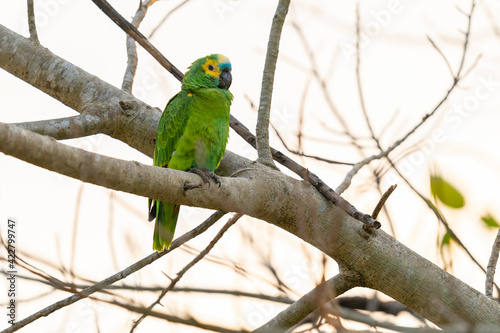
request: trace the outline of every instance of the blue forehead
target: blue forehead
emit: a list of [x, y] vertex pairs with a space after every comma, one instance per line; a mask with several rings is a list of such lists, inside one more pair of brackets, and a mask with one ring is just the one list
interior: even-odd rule
[[219, 70], [224, 71], [222, 70], [227, 69], [231, 70], [232, 68], [231, 63], [229, 62], [221, 62], [223, 63], [219, 63], [218, 68], [219, 66]]

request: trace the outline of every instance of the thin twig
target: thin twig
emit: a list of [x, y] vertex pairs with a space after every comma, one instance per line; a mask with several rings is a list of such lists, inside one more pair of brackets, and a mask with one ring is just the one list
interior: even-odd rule
[[76, 196], [73, 222], [73, 226], [71, 242], [70, 260], [69, 267], [69, 272], [73, 280], [75, 276], [74, 272], [75, 258], [76, 254], [78, 229], [79, 223], [80, 211], [82, 200], [83, 191], [85, 187], [85, 183], [81, 182]]
[[[127, 66], [125, 71], [123, 80], [122, 85], [122, 90], [131, 93], [138, 62], [136, 45], [134, 39], [129, 35], [126, 36], [127, 60]], [[140, 3], [139, 7], [136, 13], [131, 22], [132, 25], [137, 29], [145, 16], [148, 8], [158, 0], [147, 0]]]
[[34, 5], [34, 0], [27, 0], [28, 21], [29, 32], [30, 34], [30, 39], [35, 42], [35, 43], [40, 44], [38, 37], [36, 26], [35, 18]]
[[149, 42], [145, 36], [141, 33], [129, 22], [122, 17], [107, 1], [103, 0], [92, 0], [102, 11], [118, 25], [121, 29], [132, 37], [152, 55], [160, 64], [179, 80], [181, 81], [184, 75], [166, 58]]
[[120, 302], [113, 300], [96, 299], [96, 300], [117, 306], [128, 310], [134, 312], [141, 314], [146, 314], [153, 317], [165, 320], [166, 321], [190, 326], [213, 332], [228, 333], [245, 333], [250, 331], [242, 329], [234, 330], [214, 325], [201, 322], [192, 317], [188, 318], [184, 318], [150, 310], [146, 308], [137, 306], [129, 303]]
[[273, 20], [267, 48], [266, 56], [263, 74], [256, 130], [256, 147], [258, 154], [258, 162], [270, 166], [274, 167], [272, 155], [269, 143], [269, 132], [270, 112], [273, 89], [273, 85], [279, 49], [279, 44], [284, 23], [288, 10], [290, 0], [279, 0], [278, 5]]
[[359, 1], [356, 4], [356, 78], [358, 94], [362, 112], [366, 122], [367, 126], [374, 141], [379, 145], [379, 141], [376, 137], [367, 112], [361, 80], [361, 50], [360, 46], [361, 40], [361, 21]]
[[309, 44], [307, 36], [303, 32], [301, 28], [297, 23], [292, 21], [292, 26], [296, 31], [301, 41], [308, 56], [308, 60], [313, 76], [319, 84], [323, 95], [328, 106], [330, 110], [333, 114], [338, 122], [344, 130], [343, 130], [342, 134], [347, 136], [350, 140], [352, 145], [354, 145], [360, 152], [364, 148], [360, 146], [358, 142], [358, 138], [351, 133], [348, 123], [342, 115], [339, 110], [335, 104], [331, 95], [328, 89], [327, 83], [322, 77], [318, 71], [318, 69], [322, 67], [318, 65], [316, 61], [315, 54]]
[[[305, 157], [315, 159], [319, 161], [325, 162], [330, 164], [347, 165], [353, 166], [355, 163], [333, 160], [314, 155], [306, 154], [301, 151], [301, 147], [302, 127], [302, 114], [299, 119], [299, 132], [298, 134], [299, 150], [294, 150], [290, 148], [281, 135], [278, 130], [273, 124], [272, 122], [269, 123], [272, 128], [285, 149], [289, 152], [293, 154], [301, 157]], [[256, 112], [254, 105], [255, 105], [251, 99], [246, 96], [250, 104], [250, 107]], [[303, 94], [303, 99], [305, 99], [305, 94]], [[301, 105], [301, 109], [303, 109], [303, 105]], [[301, 114], [304, 112], [300, 112]]]
[[305, 84], [300, 103], [299, 108], [298, 130], [297, 137], [297, 152], [302, 154], [303, 152], [304, 154], [303, 147], [302, 139], [303, 137], [303, 130], [304, 118], [305, 104], [309, 89], [311, 81], [311, 78], [309, 77]]
[[[276, 161], [295, 173], [315, 187], [326, 199], [355, 219], [363, 223], [369, 227], [377, 229], [380, 228], [381, 224], [369, 215], [361, 212], [322, 181], [318, 176], [283, 154], [283, 153], [271, 147], [272, 156]], [[231, 116], [230, 120], [231, 128], [236, 132], [251, 145], [255, 148], [255, 136], [242, 124], [235, 118]]]
[[485, 287], [485, 292], [486, 296], [493, 297], [493, 284], [496, 267], [499, 255], [500, 249], [500, 230], [499, 230], [493, 244], [491, 253], [489, 261], [487, 267]]
[[443, 52], [428, 34], [426, 37], [427, 39], [436, 50], [443, 59], [452, 77], [456, 76], [455, 75], [451, 65], [449, 61]]
[[420, 122], [418, 123], [400, 139], [396, 141], [390, 146], [376, 155], [371, 156], [355, 164], [350, 172], [346, 176], [342, 183], [338, 186], [336, 191], [340, 194], [350, 186], [353, 176], [363, 167], [372, 161], [383, 157], [387, 158], [390, 153], [405, 141], [413, 134], [431, 117], [437, 112], [455, 89], [457, 86], [459, 81], [464, 78], [469, 71], [462, 75], [463, 68], [467, 52], [472, 18], [475, 7], [475, 2], [473, 0], [470, 13], [467, 15], [468, 21], [467, 29], [465, 33], [465, 39], [461, 59], [456, 74], [453, 75], [453, 80], [451, 86], [446, 92], [444, 96], [430, 112], [423, 116]]
[[268, 322], [257, 329], [252, 333], [279, 332], [283, 332], [297, 324], [299, 322], [321, 305], [351, 289], [356, 286], [356, 282], [349, 277], [342, 274], [338, 274], [332, 278], [320, 284], [292, 304]]
[[[285, 304], [292, 304], [293, 300], [287, 296], [283, 296], [267, 295], [259, 293], [253, 293], [236, 290], [188, 287], [174, 287], [170, 292], [190, 293], [211, 294], [226, 295], [231, 296], [251, 298]], [[47, 285], [59, 290], [75, 292], [77, 290], [82, 290], [91, 286], [88, 284], [82, 284], [66, 282], [58, 279], [58, 283], [54, 283], [50, 280], [55, 277], [48, 275], [44, 276], [30, 270], [33, 274], [40, 276], [40, 278], [31, 277], [23, 275], [17, 275], [16, 277], [23, 280], [35, 282]], [[121, 284], [119, 285], [108, 285], [100, 291], [103, 292], [110, 290], [129, 290], [139, 292], [161, 292], [165, 288], [162, 286], [146, 286]], [[7, 271], [3, 270], [0, 270], [0, 274], [7, 275]], [[94, 281], [91, 281], [91, 285], [98, 283]], [[0, 244], [2, 244], [2, 240], [0, 237]]]
[[195, 265], [209, 253], [209, 252], [222, 237], [227, 230], [239, 220], [244, 214], [238, 213], [232, 216], [228, 221], [220, 230], [205, 249], [198, 254], [190, 263], [183, 268], [171, 282], [167, 288], [163, 289], [160, 295], [156, 301], [150, 305], [144, 313], [139, 319], [135, 321], [132, 327], [130, 332], [133, 332], [142, 321], [144, 319], [147, 317], [149, 311], [151, 311], [155, 305], [160, 304], [161, 299], [171, 290], [174, 288], [177, 283], [184, 275], [187, 271]]
[[[411, 190], [419, 196], [427, 205], [431, 209], [438, 219], [441, 224], [446, 228], [446, 230], [450, 235], [456, 242], [466, 253], [473, 262], [485, 273], [487, 273], [487, 271], [472, 254], [462, 241], [460, 239], [454, 231], [450, 228], [449, 224], [443, 215], [432, 202], [416, 189], [409, 181], [400, 171], [395, 165], [390, 158], [387, 158], [392, 167], [405, 183], [409, 186]], [[500, 294], [500, 287], [495, 284], [496, 289]]]
[[288, 146], [281, 135], [276, 127], [271, 123], [270, 124], [278, 138], [281, 142], [285, 149], [291, 153], [298, 156], [310, 158], [320, 161], [325, 162], [330, 164], [345, 165], [353, 166], [355, 164], [351, 162], [346, 162], [334, 160], [329, 159], [314, 155], [306, 154], [299, 151], [294, 150], [288, 147]]
[[162, 19], [150, 33], [147, 37], [149, 39], [151, 39], [157, 31], [166, 21], [170, 16], [188, 2], [191, 0], [184, 0], [184, 1], [180, 3], [166, 14]]
[[374, 209], [372, 214], [372, 217], [376, 219], [378, 216], [385, 203], [394, 190], [396, 189], [397, 185], [398, 184], [393, 184], [395, 185], [391, 185], [387, 191], [383, 194], [379, 201], [377, 205]]
[[204, 232], [225, 214], [221, 211], [217, 211], [201, 224], [173, 241], [170, 248], [162, 252], [155, 252], [140, 260], [123, 270], [69, 297], [54, 303], [47, 307], [17, 322], [2, 332], [3, 333], [9, 333], [14, 332], [21, 328], [42, 317], [45, 317], [58, 310], [85, 298], [94, 293], [103, 289], [111, 284], [123, 279], [171, 252], [186, 242], [194, 238]]

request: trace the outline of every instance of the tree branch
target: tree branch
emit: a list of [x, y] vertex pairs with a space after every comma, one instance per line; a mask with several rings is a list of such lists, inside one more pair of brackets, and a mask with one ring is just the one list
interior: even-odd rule
[[[379, 229], [367, 234], [359, 224], [338, 208], [330, 204], [317, 191], [307, 184], [227, 152], [218, 172], [223, 175], [236, 175], [240, 178], [223, 178], [223, 186], [219, 189], [202, 188], [184, 193], [182, 188], [185, 181], [196, 182], [198, 176], [178, 171], [153, 167], [94, 154], [61, 144], [52, 139], [32, 133], [12, 125], [0, 124], [0, 151], [53, 171], [102, 186], [175, 203], [239, 212], [265, 220], [303, 239], [333, 258], [343, 267], [362, 276], [364, 285], [382, 292], [410, 307], [438, 325], [445, 325], [459, 318], [473, 326], [482, 323], [500, 325], [500, 307], [496, 302], [476, 291], [421, 257]], [[107, 130], [115, 137], [151, 156], [154, 136], [160, 113], [152, 108], [52, 54], [48, 50], [34, 47], [30, 41], [0, 26], [0, 66], [80, 112], [110, 114], [119, 119], [118, 126]], [[299, 165], [295, 170], [311, 183], [328, 198], [329, 188]], [[274, 156], [288, 165], [294, 165], [281, 154]]]
[[339, 274], [334, 277], [324, 282], [313, 289], [265, 324], [254, 331], [254, 333], [277, 332], [283, 332], [294, 326], [306, 317], [317, 308], [323, 304], [340, 295], [358, 285], [358, 283], [354, 281], [352, 277]]
[[269, 130], [270, 112], [273, 88], [274, 79], [278, 55], [280, 38], [286, 15], [287, 15], [290, 0], [280, 0], [276, 10], [271, 28], [267, 50], [263, 75], [256, 130], [256, 146], [258, 154], [258, 162], [270, 166], [274, 167], [272, 155], [269, 143]]
[[204, 187], [196, 190], [183, 192], [183, 182], [197, 182], [197, 175], [175, 170], [143, 165], [137, 162], [120, 160], [92, 153], [62, 144], [53, 139], [30, 132], [12, 125], [0, 123], [0, 151], [31, 163], [59, 173], [98, 185], [143, 196], [174, 203], [228, 211], [235, 211], [265, 220], [301, 238], [334, 259], [343, 267], [363, 277], [363, 283], [392, 297], [413, 309], [436, 324], [447, 324], [459, 318], [473, 325], [481, 323], [500, 325], [500, 305], [465, 284], [421, 257], [379, 229], [372, 235], [364, 231], [359, 223], [351, 219], [338, 208], [327, 203], [324, 198], [313, 188], [280, 172], [271, 170], [228, 152], [219, 170], [222, 175], [238, 174], [238, 178], [222, 178], [223, 186], [218, 189]]
[[241, 218], [242, 214], [238, 213], [231, 217], [228, 221], [219, 231], [217, 234], [203, 251], [202, 251], [178, 273], [176, 277], [172, 280], [168, 286], [162, 290], [157, 300], [148, 307], [146, 312], [135, 322], [131, 330], [132, 333], [144, 318], [145, 319], [148, 314], [148, 311], [151, 311], [155, 305], [160, 304], [161, 299], [170, 291], [171, 291], [184, 275], [187, 271], [195, 265], [206, 256], [219, 240], [221, 239], [225, 232]]
[[138, 31], [136, 27], [122, 17], [107, 1], [103, 0], [92, 0], [96, 5], [124, 31], [131, 36], [142, 46], [164, 67], [170, 72], [180, 81], [182, 80], [183, 74], [166, 58], [151, 44], [143, 34]]
[[494, 279], [495, 272], [500, 250], [500, 230], [499, 230], [493, 244], [491, 253], [490, 258], [488, 262], [487, 269], [485, 287], [485, 292], [486, 296], [492, 297], [493, 293], [493, 289]]
[[37, 33], [36, 25], [35, 20], [34, 4], [34, 0], [27, 0], [28, 23], [30, 38], [34, 43], [40, 44]]
[[73, 116], [64, 118], [18, 123], [12, 124], [21, 128], [40, 134], [49, 136], [57, 140], [69, 139], [82, 137], [105, 132], [105, 123], [98, 116], [86, 115], [80, 115], [78, 116]]
[[[125, 71], [123, 80], [122, 85], [122, 90], [131, 93], [132, 89], [133, 82], [137, 67], [138, 62], [137, 55], [137, 50], [136, 45], [134, 40], [131, 36], [127, 34], [126, 38], [127, 56], [127, 66]], [[145, 16], [148, 8], [158, 0], [147, 0], [140, 3], [139, 7], [137, 11], [132, 20], [131, 24], [137, 29]]]
[[169, 253], [181, 245], [197, 236], [205, 231], [224, 215], [222, 211], [218, 211], [213, 214], [204, 222], [185, 234], [173, 241], [170, 248], [160, 253], [156, 251], [123, 270], [67, 298], [57, 302], [35, 313], [16, 323], [2, 332], [5, 333], [9, 333], [14, 332], [21, 328], [42, 317], [45, 317], [58, 310], [74, 303], [91, 295], [96, 292], [101, 290], [114, 283], [125, 278], [131, 274], [150, 264], [156, 260]]
[[55, 55], [47, 49], [34, 44], [28, 39], [23, 37], [0, 25], [0, 67], [59, 101], [69, 107], [82, 114], [97, 117], [105, 124], [99, 124], [103, 132], [135, 148], [149, 156], [153, 155], [154, 141], [161, 112], [121, 90], [103, 81], [80, 68]]

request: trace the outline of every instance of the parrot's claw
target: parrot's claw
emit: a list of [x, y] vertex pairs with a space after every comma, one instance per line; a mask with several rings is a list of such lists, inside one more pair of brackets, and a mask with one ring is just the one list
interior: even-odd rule
[[199, 175], [202, 179], [204, 183], [208, 183], [210, 187], [210, 179], [212, 179], [218, 186], [219, 187], [221, 186], [221, 182], [217, 175], [211, 171], [209, 170], [203, 170], [196, 168], [191, 168], [186, 171]]

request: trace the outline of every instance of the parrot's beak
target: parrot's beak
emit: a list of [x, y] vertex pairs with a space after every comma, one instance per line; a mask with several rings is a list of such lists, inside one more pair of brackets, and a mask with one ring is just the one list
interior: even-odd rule
[[219, 79], [219, 86], [217, 87], [228, 90], [232, 82], [232, 77], [231, 72], [229, 68], [225, 68], [221, 73]]

